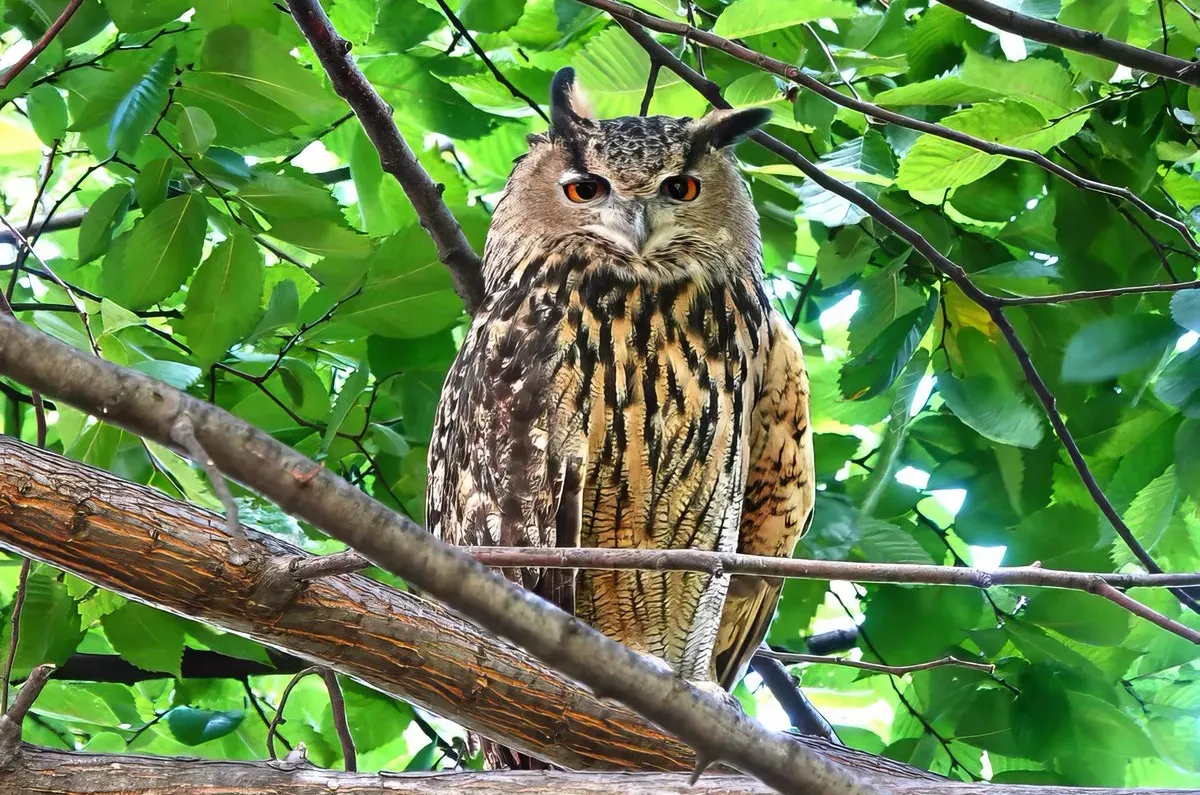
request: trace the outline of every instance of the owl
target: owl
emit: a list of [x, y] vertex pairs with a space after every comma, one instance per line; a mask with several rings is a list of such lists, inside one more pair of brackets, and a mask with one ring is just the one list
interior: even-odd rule
[[[814, 488], [807, 380], [801, 348], [788, 322], [771, 305], [764, 287], [758, 220], [748, 187], [737, 170], [729, 145], [770, 118], [767, 109], [717, 110], [698, 119], [666, 117], [593, 118], [566, 67], [552, 79], [549, 132], [530, 136], [495, 207], [483, 257], [486, 294], [444, 385], [429, 453], [427, 523], [432, 533], [455, 545], [709, 550], [789, 557], [811, 516]], [[764, 637], [778, 601], [780, 580], [696, 572], [523, 569], [504, 573], [619, 642], [670, 667], [674, 673], [714, 693], [732, 690]]]

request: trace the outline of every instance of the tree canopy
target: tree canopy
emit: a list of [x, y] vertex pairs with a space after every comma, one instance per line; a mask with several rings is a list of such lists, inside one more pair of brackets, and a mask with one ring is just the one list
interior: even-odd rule
[[[439, 196], [473, 249], [481, 253], [491, 210], [528, 135], [543, 131], [551, 75], [568, 64], [598, 115], [702, 115], [717, 100], [774, 111], [765, 131], [795, 158], [748, 140], [735, 149], [760, 215], [767, 289], [804, 344], [811, 382], [818, 492], [814, 523], [796, 558], [980, 567], [1027, 566], [1094, 572], [1200, 571], [1200, 287], [1199, 89], [1188, 73], [1165, 74], [1200, 48], [1200, 15], [1183, 0], [1030, 0], [1005, 7], [1165, 56], [1159, 73], [979, 23], [975, 0], [695, 0], [333, 0], [324, 9], [436, 190], [416, 197], [392, 176], [405, 162], [379, 143], [377, 122], [352, 113], [285, 5], [267, 0], [0, 0], [0, 287], [17, 318], [79, 349], [161, 380], [261, 428], [421, 524], [428, 448], [438, 394], [470, 318], [472, 255], [446, 254], [458, 231], [429, 215]], [[846, 745], [965, 781], [1104, 786], [1200, 787], [1200, 656], [1194, 643], [1094, 593], [1023, 586], [976, 588], [788, 579], [767, 641], [776, 652], [801, 653], [841, 630], [851, 660], [904, 667], [952, 656], [967, 663], [900, 673], [813, 662], [788, 663], [801, 688]], [[256, 643], [95, 587], [76, 575], [10, 553], [0, 564], [0, 654], [19, 681], [40, 663], [68, 664], [79, 679], [48, 682], [25, 723], [25, 740], [45, 748], [249, 760], [267, 758], [269, 725], [297, 666]], [[12, 436], [219, 512], [223, 497], [203, 470], [174, 451], [0, 377], [0, 429]], [[459, 727], [343, 677], [344, 712], [362, 771], [479, 766]], [[337, 716], [322, 676], [307, 676], [291, 688], [279, 745], [303, 743], [315, 765], [344, 766]], [[257, 494], [232, 484], [240, 520], [319, 555], [344, 546]], [[1135, 587], [1127, 595], [1172, 620], [1200, 629], [1187, 592]], [[791, 723], [756, 672], [734, 691], [747, 712], [780, 729]], [[805, 159], [866, 203], [804, 173]], [[691, 69], [716, 88], [689, 85]]]

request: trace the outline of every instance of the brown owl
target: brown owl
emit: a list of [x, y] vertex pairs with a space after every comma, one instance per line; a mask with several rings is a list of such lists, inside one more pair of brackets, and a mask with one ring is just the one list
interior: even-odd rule
[[[661, 117], [592, 118], [575, 89], [573, 70], [561, 69], [551, 85], [551, 129], [530, 137], [530, 150], [518, 160], [494, 213], [484, 256], [486, 295], [446, 381], [429, 454], [428, 527], [444, 541], [461, 545], [684, 549], [790, 556], [810, 517], [814, 490], [807, 380], [800, 346], [786, 320], [771, 306], [764, 288], [757, 214], [728, 147], [771, 116], [763, 108], [712, 112], [700, 119]], [[508, 575], [633, 650], [661, 659], [677, 674], [711, 690], [733, 688], [765, 634], [778, 600], [780, 580], [683, 572], [523, 570]]]

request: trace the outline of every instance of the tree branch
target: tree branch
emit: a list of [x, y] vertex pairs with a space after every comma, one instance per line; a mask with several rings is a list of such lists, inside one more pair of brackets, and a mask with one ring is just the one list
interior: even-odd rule
[[[1160, 574], [1162, 570], [1124, 522], [1097, 482], [1073, 437], [1056, 407], [1056, 399], [1040, 375], [1011, 323], [990, 295], [976, 286], [963, 268], [941, 252], [921, 234], [865, 194], [827, 174], [794, 149], [762, 131], [754, 131], [749, 137], [797, 168], [810, 180], [826, 190], [854, 204], [910, 245], [962, 290], [966, 296], [986, 310], [990, 319], [1000, 330], [1016, 357], [1024, 375], [1041, 402], [1053, 429], [1065, 449], [1090, 495], [1118, 535], [1148, 571]], [[640, 26], [631, 21], [630, 9], [611, 0], [579, 0], [598, 7], [614, 5], [621, 10], [616, 17], [618, 22], [647, 51], [652, 61], [658, 60], [677, 74], [716, 107], [729, 108], [717, 85], [701, 76], [677, 58]], [[1195, 612], [1200, 613], [1200, 603], [1180, 588], [1172, 588], [1172, 594]], [[641, 17], [654, 18], [637, 11]]]
[[[753, 50], [741, 44], [683, 23], [666, 20], [650, 15], [616, 0], [577, 0], [582, 3], [605, 11], [616, 19], [652, 30], [682, 36], [722, 51], [733, 57], [807, 88], [836, 104], [859, 112], [876, 119], [959, 143], [988, 154], [1004, 156], [1032, 163], [1077, 187], [1128, 201], [1149, 217], [1174, 229], [1194, 251], [1200, 252], [1200, 245], [1184, 222], [1156, 209], [1128, 188], [1111, 185], [1079, 175], [1036, 151], [1014, 147], [983, 139], [937, 124], [916, 119], [843, 94], [833, 87], [818, 80], [797, 67]], [[697, 73], [695, 86], [712, 101], [709, 93], [720, 88]], [[670, 60], [657, 58], [676, 71]], [[690, 69], [666, 50], [671, 59]]]
[[[170, 498], [154, 490], [6, 437], [0, 437], [0, 545], [70, 572], [98, 586], [244, 636], [341, 673], [510, 747], [572, 770], [688, 770], [693, 758], [689, 747], [616, 702], [596, 697], [566, 676], [433, 601], [387, 587], [360, 574], [325, 577], [298, 584], [289, 599], [264, 601], [259, 594], [268, 569], [280, 561], [317, 559], [248, 527], [245, 532], [266, 553], [239, 567], [210, 552], [214, 544], [228, 541], [220, 515]], [[916, 776], [939, 780], [914, 768], [814, 739], [790, 740], [879, 781]], [[359, 509], [347, 509], [341, 516], [343, 524], [361, 521]], [[322, 470], [305, 488], [321, 490], [328, 473]], [[256, 447], [244, 454], [249, 466], [260, 466]], [[0, 351], [12, 336], [0, 329]], [[109, 403], [109, 417], [119, 412], [115, 403]], [[203, 436], [210, 454], [218, 450]], [[782, 740], [768, 732], [768, 744]], [[297, 670], [290, 662], [282, 672]]]
[[977, 20], [1009, 33], [1074, 51], [1092, 55], [1139, 70], [1169, 78], [1189, 85], [1200, 86], [1200, 75], [1196, 63], [1137, 47], [1109, 38], [1098, 32], [1080, 29], [1022, 14], [982, 0], [944, 0], [943, 4]]
[[793, 728], [806, 735], [821, 737], [831, 742], [840, 743], [831, 725], [803, 693], [791, 675], [779, 661], [764, 655], [760, 652], [751, 659], [751, 667], [758, 674], [786, 714]]
[[0, 78], [0, 90], [4, 89], [45, 50], [66, 25], [82, 4], [84, 0], [70, 0], [58, 17], [50, 26], [37, 42], [33, 44], [30, 50], [18, 59]]
[[335, 90], [352, 108], [380, 156], [382, 167], [398, 181], [437, 248], [439, 258], [452, 273], [456, 289], [468, 312], [473, 312], [483, 300], [484, 292], [481, 261], [467, 240], [460, 226], [441, 198], [443, 187], [433, 182], [401, 135], [392, 118], [392, 110], [374, 89], [350, 56], [351, 43], [341, 37], [333, 27], [318, 0], [286, 0], [292, 16], [317, 55]]
[[[175, 795], [183, 790], [194, 795], [228, 795], [232, 792], [266, 795], [441, 795], [613, 795], [766, 795], [772, 790], [749, 778], [734, 775], [708, 774], [692, 787], [685, 775], [654, 773], [575, 773], [556, 771], [505, 771], [356, 774], [316, 769], [303, 762], [254, 763], [127, 755], [92, 754], [44, 749], [25, 744], [11, 766], [0, 770], [0, 788], [13, 792], [40, 792], [52, 781], [55, 795], [110, 795], [115, 792], [143, 795]], [[1185, 790], [1081, 788], [936, 781], [899, 780], [891, 790], [897, 795], [1184, 795]]]
[[1014, 306], [1064, 303], [1085, 300], [1106, 299], [1128, 295], [1200, 289], [1200, 280], [1185, 282], [1177, 282], [1161, 284], [1137, 285], [1097, 290], [1086, 290], [1038, 296], [991, 296], [991, 300], [995, 305], [1005, 307]]
[[756, 655], [786, 664], [807, 663], [837, 665], [899, 676], [915, 672], [950, 666], [964, 667], [991, 673], [995, 671], [995, 665], [961, 660], [952, 656], [947, 656], [939, 659], [916, 664], [896, 666], [819, 655], [779, 652], [772, 650], [760, 650]]

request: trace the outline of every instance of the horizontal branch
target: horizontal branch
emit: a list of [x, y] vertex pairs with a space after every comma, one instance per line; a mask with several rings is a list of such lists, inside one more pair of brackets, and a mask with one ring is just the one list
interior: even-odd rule
[[[246, 533], [285, 564], [267, 567], [261, 560], [234, 567], [220, 552], [227, 542], [222, 516], [60, 456], [0, 435], [0, 546], [66, 570], [100, 587], [255, 640], [292, 656], [271, 655], [281, 673], [293, 673], [314, 663], [328, 666], [379, 691], [405, 700], [518, 750], [567, 768], [579, 770], [688, 770], [692, 764], [691, 749], [618, 704], [597, 697], [510, 643], [499, 640], [435, 602], [350, 574], [308, 580], [288, 599], [279, 600], [278, 570], [310, 571], [318, 558], [246, 527]], [[795, 740], [867, 776], [938, 779], [911, 767], [810, 738]], [[100, 661], [72, 659], [55, 675], [113, 681], [125, 672], [98, 668]], [[183, 662], [185, 675], [204, 675], [205, 669], [192, 670], [191, 662], [210, 664], [212, 676], [237, 674], [218, 659], [187, 652]]]
[[995, 665], [963, 660], [950, 656], [921, 663], [895, 666], [843, 658], [834, 658], [818, 655], [760, 650], [755, 656], [761, 656], [787, 664], [807, 663], [820, 664], [832, 664], [880, 673], [885, 673], [898, 676], [941, 667], [964, 667], [991, 673], [995, 671]]
[[1081, 29], [1030, 16], [981, 0], [940, 0], [941, 3], [969, 17], [1006, 32], [1074, 51], [1092, 55], [1138, 70], [1158, 75], [1194, 86], [1200, 86], [1200, 74], [1197, 63], [1128, 44], [1105, 36], [1099, 32]]
[[495, 547], [466, 547], [467, 551], [480, 562], [491, 567], [581, 568], [586, 569], [721, 572], [785, 578], [849, 581], [871, 583], [898, 583], [971, 586], [984, 589], [1002, 585], [1039, 586], [1091, 591], [1100, 583], [1122, 588], [1187, 586], [1200, 584], [1200, 572], [1161, 574], [1131, 573], [1095, 573], [1048, 569], [1033, 566], [984, 569], [923, 564], [871, 563], [784, 558], [691, 550]]
[[[744, 776], [708, 774], [691, 786], [686, 775], [645, 773], [575, 773], [556, 771], [504, 771], [353, 774], [321, 770], [301, 762], [251, 763], [128, 755], [90, 754], [51, 750], [24, 745], [13, 765], [0, 771], [0, 789], [7, 792], [52, 792], [59, 795], [175, 795], [183, 790], [193, 795], [331, 795], [461, 795], [613, 795], [764, 795], [772, 790]], [[897, 795], [1185, 795], [1183, 790], [1151, 789], [1113, 789], [900, 780], [890, 790]]]
[[395, 178], [412, 204], [422, 226], [428, 233], [436, 246], [439, 258], [451, 272], [457, 292], [470, 313], [483, 301], [484, 293], [481, 260], [468, 242], [457, 220], [442, 199], [443, 186], [435, 183], [421, 165], [399, 131], [392, 117], [392, 110], [374, 89], [350, 56], [351, 43], [341, 37], [333, 27], [318, 0], [286, 0], [293, 18], [319, 59], [334, 89], [351, 107], [379, 155], [383, 169]]
[[1129, 286], [1097, 290], [1085, 290], [1054, 294], [1027, 296], [991, 296], [992, 304], [1003, 307], [1027, 305], [1056, 304], [1087, 300], [1107, 299], [1129, 295], [1168, 292], [1176, 292], [1200, 288], [1200, 280], [1193, 281]]
[[1038, 152], [983, 139], [942, 125], [917, 119], [844, 94], [793, 65], [751, 49], [741, 44], [687, 24], [655, 17], [617, 0], [577, 0], [582, 3], [605, 11], [616, 18], [656, 31], [680, 36], [724, 52], [730, 56], [800, 85], [839, 105], [876, 119], [955, 142], [989, 154], [1008, 157], [1032, 163], [1079, 188], [1122, 199], [1132, 204], [1146, 215], [1174, 229], [1194, 251], [1200, 252], [1200, 245], [1184, 222], [1155, 208], [1128, 188], [1111, 185], [1079, 175]]

